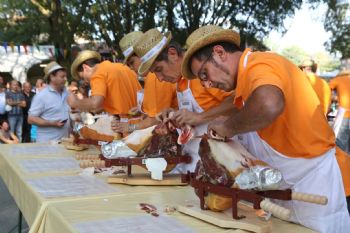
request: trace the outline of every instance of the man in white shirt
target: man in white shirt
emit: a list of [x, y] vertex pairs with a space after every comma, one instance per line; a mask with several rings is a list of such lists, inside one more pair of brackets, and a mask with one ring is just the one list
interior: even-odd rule
[[2, 83], [0, 83], [0, 120], [7, 119], [7, 116], [5, 108], [6, 104], [6, 98], [5, 89]]

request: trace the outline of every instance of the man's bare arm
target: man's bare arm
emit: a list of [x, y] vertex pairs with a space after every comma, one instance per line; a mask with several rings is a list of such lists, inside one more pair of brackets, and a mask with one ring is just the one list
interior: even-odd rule
[[283, 92], [277, 86], [271, 85], [263, 85], [254, 90], [242, 109], [232, 114], [228, 119], [223, 122], [219, 123], [214, 121], [208, 126], [208, 130], [214, 130], [218, 134], [222, 136], [231, 137], [237, 134], [259, 130], [266, 127], [272, 123], [282, 113], [284, 109], [285, 103]]
[[98, 95], [83, 99], [78, 99], [75, 95], [71, 94], [70, 94], [67, 99], [67, 101], [71, 108], [79, 109], [80, 110], [84, 112], [101, 112], [103, 109], [104, 96], [99, 96]]
[[50, 121], [43, 119], [44, 118], [29, 115], [28, 118], [28, 123], [30, 124], [34, 124], [41, 127], [61, 127], [66, 123], [63, 123], [59, 121]]

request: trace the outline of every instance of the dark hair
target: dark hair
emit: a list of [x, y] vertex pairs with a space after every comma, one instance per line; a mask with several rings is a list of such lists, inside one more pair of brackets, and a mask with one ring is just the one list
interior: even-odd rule
[[76, 80], [71, 80], [69, 84], [71, 85], [74, 81], [75, 82], [79, 85], [79, 82]]
[[242, 51], [237, 45], [229, 42], [215, 42], [213, 43], [208, 45], [200, 49], [194, 53], [191, 59], [195, 58], [200, 61], [207, 59], [212, 53], [213, 51], [214, 46], [219, 45], [223, 47], [226, 52], [233, 53], [238, 51]]
[[9, 126], [9, 130], [10, 128], [10, 127], [9, 123], [7, 119], [0, 119], [0, 126], [1, 128], [4, 122], [6, 122]]
[[78, 66], [77, 70], [78, 72], [82, 72], [83, 70], [83, 64], [85, 64], [89, 66], [89, 67], [93, 67], [101, 62], [98, 59], [94, 58], [90, 59], [89, 59], [83, 62]]
[[170, 48], [174, 48], [177, 52], [179, 56], [182, 56], [184, 52], [184, 50], [179, 43], [173, 40], [171, 40], [168, 46], [164, 48], [161, 52], [157, 57], [155, 61], [168, 61], [168, 49]]
[[60, 71], [65, 71], [66, 73], [66, 69], [64, 68], [59, 69], [55, 70], [49, 74], [47, 79], [49, 84], [51, 81], [51, 75], [56, 76], [56, 74]]

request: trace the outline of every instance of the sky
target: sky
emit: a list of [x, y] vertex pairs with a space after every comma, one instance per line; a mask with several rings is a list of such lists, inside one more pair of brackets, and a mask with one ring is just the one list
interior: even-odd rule
[[326, 32], [323, 27], [323, 21], [325, 13], [327, 8], [326, 5], [321, 5], [316, 10], [309, 9], [308, 5], [303, 4], [302, 8], [296, 12], [294, 16], [286, 19], [284, 23], [285, 27], [288, 31], [283, 35], [276, 31], [272, 31], [268, 37], [269, 40], [275, 45], [277, 45], [278, 50], [295, 45], [299, 46], [307, 52], [311, 54], [317, 52], [321, 52], [326, 51], [324, 44], [330, 37], [330, 33]]

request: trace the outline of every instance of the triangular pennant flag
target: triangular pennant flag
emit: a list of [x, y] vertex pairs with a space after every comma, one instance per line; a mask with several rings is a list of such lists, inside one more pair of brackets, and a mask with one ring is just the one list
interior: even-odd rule
[[64, 50], [65, 49], [61, 48], [59, 50], [61, 56], [64, 57]]
[[59, 49], [60, 48], [55, 48], [55, 57], [57, 61], [59, 57], [60, 56]]
[[3, 42], [3, 46], [5, 50], [6, 54], [7, 54], [8, 50], [7, 52], [7, 45], [8, 47], [7, 42]]
[[49, 48], [49, 50], [51, 57], [54, 57], [54, 52], [52, 48]]
[[12, 42], [10, 42], [10, 46], [12, 51], [13, 54], [14, 52], [14, 43]]
[[25, 54], [28, 54], [28, 50], [27, 45], [24, 44], [23, 46]]
[[34, 46], [30, 46], [31, 55], [32, 54], [34, 54]]

